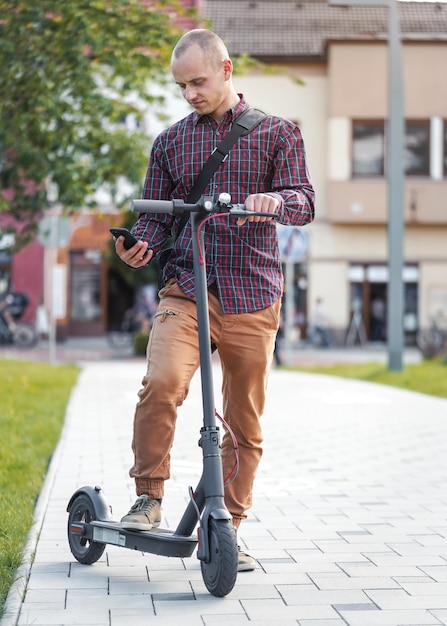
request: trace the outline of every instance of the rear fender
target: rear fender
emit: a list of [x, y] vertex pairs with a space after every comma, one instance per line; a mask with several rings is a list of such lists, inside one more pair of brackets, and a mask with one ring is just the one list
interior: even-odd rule
[[112, 521], [111, 509], [107, 502], [100, 486], [83, 486], [76, 491], [71, 497], [67, 506], [67, 512], [69, 512], [74, 501], [79, 495], [84, 494], [88, 496], [92, 503], [97, 521]]

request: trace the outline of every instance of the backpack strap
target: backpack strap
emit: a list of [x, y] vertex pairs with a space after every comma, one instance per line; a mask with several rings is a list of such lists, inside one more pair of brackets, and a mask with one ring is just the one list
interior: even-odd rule
[[231, 149], [241, 136], [247, 135], [266, 117], [265, 113], [257, 109], [247, 108], [240, 115], [235, 118], [232, 128], [223, 141], [214, 149], [197, 178], [192, 189], [189, 194], [187, 201], [192, 203], [197, 202], [207, 185], [212, 176], [220, 165], [227, 157]]
[[[227, 158], [228, 154], [240, 137], [250, 134], [259, 123], [267, 116], [263, 111], [249, 107], [235, 118], [232, 128], [225, 138], [213, 151], [206, 162], [196, 180], [187, 198], [186, 203], [192, 203], [197, 202], [202, 194], [211, 178], [221, 163]], [[189, 219], [189, 214], [185, 211], [181, 217], [174, 241], [177, 239]]]

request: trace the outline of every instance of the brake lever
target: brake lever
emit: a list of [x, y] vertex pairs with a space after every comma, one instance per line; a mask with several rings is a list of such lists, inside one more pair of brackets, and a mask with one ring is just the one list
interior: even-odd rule
[[273, 213], [247, 210], [245, 204], [231, 204], [231, 197], [229, 193], [224, 192], [219, 195], [218, 201], [216, 205], [219, 211], [223, 213], [228, 213], [231, 215], [239, 217], [248, 217], [257, 216], [274, 218], [279, 217], [279, 213]]
[[231, 215], [241, 217], [245, 217], [258, 216], [275, 218], [280, 217], [278, 213], [252, 211], [244, 209], [239, 208], [237, 205], [233, 207], [229, 208], [228, 213]]

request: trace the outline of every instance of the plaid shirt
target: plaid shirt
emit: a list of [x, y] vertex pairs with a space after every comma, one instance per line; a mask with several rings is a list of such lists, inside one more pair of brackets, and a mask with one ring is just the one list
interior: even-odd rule
[[[290, 121], [269, 115], [249, 135], [241, 137], [231, 150], [228, 157], [219, 167], [203, 193], [216, 199], [223, 192], [229, 192], [234, 203], [243, 203], [248, 195], [256, 193], [270, 193], [280, 200], [278, 221], [283, 224], [299, 226], [312, 222], [314, 215], [314, 192], [308, 176], [303, 142], [299, 128]], [[232, 314], [247, 313], [270, 306], [282, 297], [283, 280], [275, 221], [237, 225], [235, 218], [223, 213], [211, 219], [204, 225], [207, 284], [216, 283], [223, 312]], [[195, 111], [161, 133], [154, 142], [145, 181], [143, 197], [149, 199], [186, 199], [198, 175], [213, 149], [221, 142], [231, 128], [232, 120], [248, 106], [242, 95], [240, 102], [225, 114], [219, 124], [209, 116], [199, 116]], [[190, 222], [188, 222], [176, 240], [174, 249], [164, 270], [165, 281], [174, 277], [186, 295], [194, 299], [195, 294]], [[163, 214], [141, 214], [131, 231], [137, 238], [149, 242], [149, 246], [157, 255], [170, 236], [174, 220], [178, 223], [181, 217]]]

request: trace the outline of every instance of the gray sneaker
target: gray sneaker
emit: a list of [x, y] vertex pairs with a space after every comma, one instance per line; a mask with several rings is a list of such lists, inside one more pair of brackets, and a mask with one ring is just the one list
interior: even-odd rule
[[256, 566], [256, 562], [255, 558], [243, 552], [240, 546], [238, 546], [238, 572], [251, 571], [255, 570]]
[[152, 499], [146, 494], [139, 496], [127, 515], [124, 516], [121, 520], [121, 524], [123, 528], [138, 530], [150, 530], [159, 526], [161, 521], [161, 507], [159, 501], [155, 499]]

